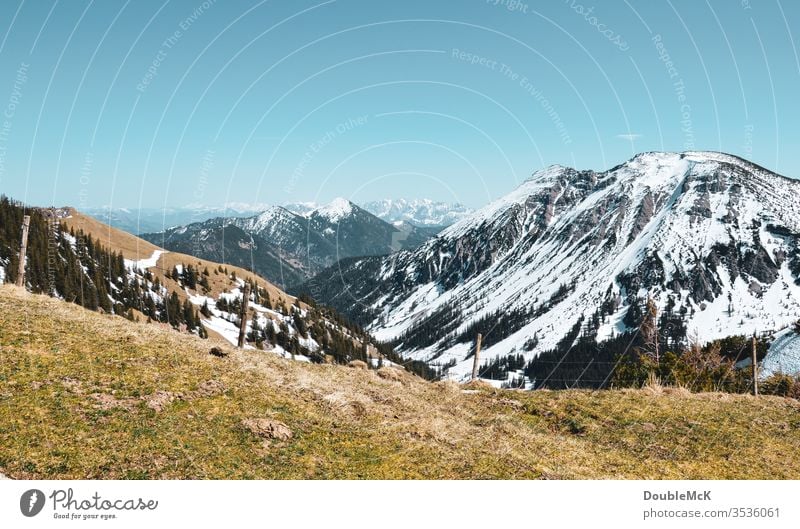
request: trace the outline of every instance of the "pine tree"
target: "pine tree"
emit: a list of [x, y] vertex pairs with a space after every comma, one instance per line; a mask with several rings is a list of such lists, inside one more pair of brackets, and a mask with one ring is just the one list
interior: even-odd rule
[[299, 312], [295, 312], [293, 315], [293, 320], [294, 326], [298, 333], [304, 338], [308, 338], [308, 331], [307, 326], [305, 320], [301, 316]]
[[265, 337], [267, 341], [271, 344], [276, 344], [276, 334], [274, 322], [272, 320], [268, 320], [265, 326]]
[[182, 311], [180, 301], [176, 292], [173, 291], [170, 296], [166, 308], [166, 322], [177, 328], [181, 322], [182, 316]]
[[183, 321], [186, 325], [188, 330], [194, 330], [198, 324], [194, 308], [189, 300], [185, 300], [183, 304]]
[[218, 300], [216, 302], [216, 308], [221, 311], [224, 312], [231, 312], [231, 310], [229, 306], [229, 304], [226, 298], [222, 296], [220, 296]]

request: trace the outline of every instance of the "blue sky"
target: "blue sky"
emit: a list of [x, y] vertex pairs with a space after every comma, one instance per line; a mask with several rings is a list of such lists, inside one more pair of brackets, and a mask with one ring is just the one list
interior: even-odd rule
[[0, 192], [35, 205], [150, 207], [255, 202], [326, 201], [341, 195], [357, 202], [382, 198], [432, 198], [477, 207], [508, 192], [537, 169], [555, 163], [599, 170], [609, 168], [642, 151], [719, 150], [741, 155], [788, 176], [800, 176], [800, 105], [797, 100], [800, 84], [800, 4], [788, 1], [578, 1], [461, 0], [457, 1], [295, 0], [188, 1], [113, 0], [44, 2], [6, 0], [0, 20]]

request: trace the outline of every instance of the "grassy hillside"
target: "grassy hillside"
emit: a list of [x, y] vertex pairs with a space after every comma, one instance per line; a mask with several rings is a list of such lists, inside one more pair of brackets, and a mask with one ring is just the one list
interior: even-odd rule
[[69, 217], [61, 219], [68, 227], [76, 231], [81, 230], [91, 235], [109, 249], [123, 253], [127, 259], [137, 260], [149, 258], [158, 247], [132, 234], [119, 230], [92, 217], [79, 212], [73, 208], [66, 208]]
[[5, 286], [0, 287], [0, 472], [12, 478], [693, 478], [800, 478], [800, 402], [786, 399], [709, 394], [692, 395], [681, 391], [541, 391], [526, 393], [427, 382], [389, 367], [377, 372], [337, 366], [303, 364], [258, 351], [232, 351], [226, 359], [208, 355], [208, 342], [155, 326], [91, 312], [57, 300]]

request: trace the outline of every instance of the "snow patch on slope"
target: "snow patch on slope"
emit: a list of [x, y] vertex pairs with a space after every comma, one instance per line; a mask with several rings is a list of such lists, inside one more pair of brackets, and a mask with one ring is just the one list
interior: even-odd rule
[[150, 258], [139, 260], [131, 260], [125, 259], [124, 262], [126, 267], [131, 270], [144, 271], [150, 268], [155, 267], [159, 259], [165, 252], [161, 250], [156, 250]]
[[800, 336], [787, 329], [777, 335], [760, 367], [759, 374], [761, 378], [767, 378], [772, 375], [777, 374], [800, 375]]

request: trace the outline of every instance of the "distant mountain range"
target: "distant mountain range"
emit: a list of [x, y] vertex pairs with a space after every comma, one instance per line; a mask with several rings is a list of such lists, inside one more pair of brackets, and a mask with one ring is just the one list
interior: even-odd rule
[[267, 209], [270, 205], [234, 203], [227, 206], [206, 206], [194, 204], [176, 208], [134, 208], [96, 207], [85, 208], [81, 211], [100, 221], [127, 232], [136, 235], [145, 233], [162, 231], [169, 228], [203, 221], [220, 217], [246, 217]]
[[314, 208], [308, 207], [300, 214], [280, 206], [273, 206], [257, 215], [239, 218], [220, 217], [141, 235], [145, 239], [172, 251], [178, 251], [251, 269], [281, 286], [286, 286], [300, 283], [343, 258], [358, 256], [382, 255], [419, 246], [438, 230], [409, 224], [390, 224], [345, 199], [339, 198], [328, 204]]
[[417, 226], [438, 227], [446, 227], [468, 216], [473, 211], [462, 204], [454, 203], [437, 202], [427, 199], [418, 199], [412, 200], [400, 199], [396, 200], [387, 199], [364, 203], [362, 207], [385, 221], [392, 223], [406, 222]]
[[[381, 219], [392, 224], [408, 223], [419, 227], [444, 228], [467, 216], [472, 210], [461, 204], [455, 203], [438, 202], [428, 199], [385, 199], [363, 203], [360, 207]], [[312, 202], [287, 203], [284, 208], [301, 215], [305, 215], [321, 206]]]
[[[191, 204], [181, 207], [157, 208], [122, 208], [109, 206], [84, 208], [83, 212], [101, 221], [135, 235], [160, 232], [171, 228], [223, 217], [248, 217], [272, 209], [274, 205], [264, 204], [231, 203], [226, 206], [209, 206], [198, 204]], [[387, 199], [364, 203], [361, 208], [391, 224], [409, 223], [419, 227], [434, 228], [443, 228], [459, 220], [472, 211], [460, 204], [451, 204], [424, 199], [407, 200], [403, 199], [394, 200]], [[282, 205], [284, 209], [301, 216], [305, 216], [327, 205], [311, 202], [296, 202]]]

